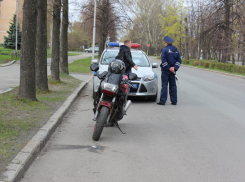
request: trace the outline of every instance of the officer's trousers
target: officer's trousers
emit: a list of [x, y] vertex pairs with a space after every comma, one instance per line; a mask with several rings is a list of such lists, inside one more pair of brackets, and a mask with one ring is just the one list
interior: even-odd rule
[[160, 98], [160, 102], [164, 104], [166, 103], [168, 92], [168, 84], [169, 82], [169, 87], [170, 99], [172, 103], [177, 103], [177, 88], [176, 83], [175, 76], [172, 72], [168, 71], [162, 71], [161, 77], [162, 85], [161, 93]]

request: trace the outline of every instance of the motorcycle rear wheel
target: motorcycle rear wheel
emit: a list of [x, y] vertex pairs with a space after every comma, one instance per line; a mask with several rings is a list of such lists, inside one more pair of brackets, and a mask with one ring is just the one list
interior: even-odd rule
[[94, 141], [98, 141], [100, 137], [104, 127], [104, 125], [106, 122], [109, 112], [109, 108], [104, 106], [102, 106], [102, 107], [99, 114], [97, 121], [97, 123], [95, 125], [93, 135], [92, 137]]

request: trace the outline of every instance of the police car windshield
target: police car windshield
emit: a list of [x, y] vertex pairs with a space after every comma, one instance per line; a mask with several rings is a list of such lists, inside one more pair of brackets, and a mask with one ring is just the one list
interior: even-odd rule
[[[150, 67], [150, 64], [147, 58], [143, 53], [139, 52], [131, 52], [132, 56], [133, 62], [140, 67]], [[115, 58], [118, 54], [118, 51], [107, 51], [102, 55], [101, 64], [104, 65], [109, 65]]]

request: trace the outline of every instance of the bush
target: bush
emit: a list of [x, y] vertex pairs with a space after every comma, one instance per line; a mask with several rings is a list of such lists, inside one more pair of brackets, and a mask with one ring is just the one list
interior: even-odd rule
[[233, 72], [233, 69], [235, 65], [233, 64], [227, 64], [225, 68], [225, 71], [232, 72]]
[[204, 62], [203, 67], [205, 68], [209, 68], [210, 64], [209, 62]]
[[193, 66], [198, 66], [199, 65], [199, 61], [194, 61], [193, 64]]
[[243, 65], [244, 66], [235, 65], [234, 64], [233, 69], [235, 73], [245, 74], [245, 66]]
[[215, 69], [221, 69], [221, 64], [223, 63], [216, 63], [215, 65]]
[[215, 68], [215, 64], [217, 63], [211, 63], [210, 66], [211, 69], [214, 69]]
[[203, 61], [199, 61], [198, 67], [199, 66], [203, 66], [204, 62]]
[[188, 65], [190, 63], [189, 60], [183, 59], [182, 60], [182, 64], [187, 64]]
[[225, 71], [227, 66], [227, 64], [223, 63], [220, 64], [221, 68], [220, 69]]

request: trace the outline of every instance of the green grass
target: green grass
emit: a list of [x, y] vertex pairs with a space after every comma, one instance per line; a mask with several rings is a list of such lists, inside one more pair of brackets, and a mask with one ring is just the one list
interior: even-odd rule
[[18, 60], [21, 58], [19, 57], [13, 59], [12, 60], [11, 55], [0, 55], [0, 64], [3, 64], [13, 60]]
[[218, 62], [218, 60], [213, 60], [205, 59], [199, 60], [201, 59], [190, 59], [190, 61], [203, 61], [214, 62]]
[[[11, 58], [11, 53], [16, 50], [12, 49], [8, 49], [1, 46], [0, 45], [0, 64], [3, 64], [13, 60], [18, 60], [21, 58], [19, 57], [15, 58], [17, 57]], [[6, 53], [4, 54], [1, 54], [2, 53]], [[9, 55], [4, 55], [7, 54]]]
[[74, 53], [68, 53], [68, 56], [73, 56], [80, 55], [82, 54]]
[[227, 71], [219, 69], [214, 68], [214, 69], [202, 67], [203, 66], [198, 66], [188, 65], [191, 66], [203, 69], [211, 70], [218, 71], [231, 74], [240, 75], [245, 76], [245, 74], [237, 73]]
[[61, 81], [53, 84], [49, 77], [49, 87], [50, 91], [48, 92], [37, 91], [37, 97], [38, 101], [30, 101], [22, 99], [22, 100], [16, 98], [18, 88], [17, 88], [10, 92], [4, 94], [0, 94], [0, 174], [4, 169], [4, 168], [13, 158], [25, 145], [33, 136], [37, 132], [39, 128], [43, 126], [51, 116], [63, 103], [66, 99], [77, 87], [81, 82], [78, 80], [68, 75], [64, 74], [60, 74]]
[[69, 70], [70, 72], [81, 73], [87, 73], [91, 72], [90, 68], [91, 62], [91, 57], [85, 59], [81, 59], [79, 60], [72, 62], [74, 63], [69, 64]]
[[1, 46], [0, 47], [0, 51], [3, 51], [1, 50], [5, 51], [9, 51], [13, 52], [15, 50], [13, 49], [8, 49]]
[[191, 66], [204, 69], [213, 70], [227, 73], [231, 73], [233, 74], [245, 76], [245, 66], [241, 66], [232, 64], [230, 63], [226, 64], [224, 63], [220, 63], [215, 60], [201, 61], [203, 60], [197, 61], [199, 60], [192, 61], [194, 60], [187, 61], [189, 60], [182, 59], [182, 64]]
[[[12, 58], [11, 59], [11, 55], [4, 55], [0, 54], [0, 64], [3, 64], [13, 60], [20, 60], [20, 57], [14, 58], [16, 57]], [[0, 47], [0, 52], [3, 51], [5, 52], [3, 53], [8, 53], [10, 54], [15, 50], [11, 49], [7, 49], [2, 47]], [[68, 53], [68, 56], [73, 56], [80, 55], [82, 54], [74, 53]], [[48, 48], [47, 53], [47, 58], [50, 58], [51, 56], [50, 52], [50, 48]]]

